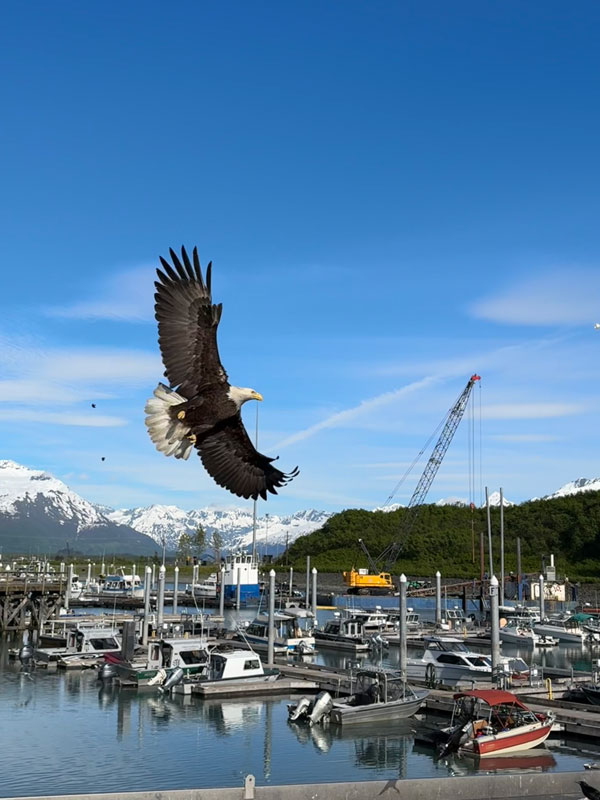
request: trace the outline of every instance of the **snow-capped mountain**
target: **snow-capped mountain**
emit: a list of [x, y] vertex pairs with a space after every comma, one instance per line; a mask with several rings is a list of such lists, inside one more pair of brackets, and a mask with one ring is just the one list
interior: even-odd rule
[[30, 507], [43, 505], [43, 511], [48, 517], [60, 521], [63, 525], [67, 520], [74, 523], [77, 532], [92, 525], [107, 524], [108, 520], [96, 507], [73, 492], [63, 483], [48, 473], [38, 470], [33, 470], [9, 460], [1, 460], [0, 465], [0, 514], [11, 516], [18, 516]]
[[594, 478], [590, 479], [584, 478], [579, 478], [570, 482], [569, 482], [553, 493], [542, 497], [541, 499], [547, 500], [590, 491], [600, 491], [600, 478]]
[[[123, 509], [108, 513], [109, 518], [115, 522], [129, 526], [151, 537], [162, 546], [163, 539], [167, 549], [175, 551], [181, 533], [193, 534], [200, 525], [206, 534], [208, 542], [212, 533], [216, 531], [220, 534], [225, 548], [249, 547], [252, 542], [253, 516], [251, 508], [222, 508], [210, 507], [188, 511], [184, 511], [176, 506], [168, 505], [154, 505], [145, 508]], [[291, 516], [266, 515], [257, 519], [257, 541], [262, 548], [266, 545], [271, 552], [277, 545], [285, 547], [286, 541], [292, 542], [299, 536], [309, 533], [322, 526], [331, 514], [313, 510], [297, 512]]]
[[29, 468], [9, 460], [0, 460], [0, 550], [14, 553], [32, 551], [47, 553], [59, 551], [78, 551], [91, 554], [103, 552], [153, 554], [156, 549], [155, 541], [128, 527], [121, 526], [110, 520], [101, 508], [92, 504], [71, 490], [61, 481], [46, 472]]

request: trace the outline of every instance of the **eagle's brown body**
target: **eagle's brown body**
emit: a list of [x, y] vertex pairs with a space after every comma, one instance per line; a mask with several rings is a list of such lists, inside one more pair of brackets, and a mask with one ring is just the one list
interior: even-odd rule
[[193, 265], [183, 247], [181, 259], [170, 249], [172, 264], [161, 258], [164, 271], [157, 270], [155, 315], [158, 322], [159, 343], [169, 387], [159, 384], [146, 406], [146, 423], [151, 437], [158, 449], [167, 455], [187, 459], [193, 447], [197, 449], [204, 466], [218, 484], [241, 497], [264, 498], [297, 475], [297, 469], [286, 474], [272, 466], [273, 459], [264, 456], [254, 448], [243, 425], [240, 412], [241, 405], [249, 399], [263, 399], [254, 390], [231, 386], [219, 358], [216, 333], [223, 306], [213, 304], [211, 296], [211, 263], [206, 269], [206, 282], [202, 275], [196, 248], [193, 252]]

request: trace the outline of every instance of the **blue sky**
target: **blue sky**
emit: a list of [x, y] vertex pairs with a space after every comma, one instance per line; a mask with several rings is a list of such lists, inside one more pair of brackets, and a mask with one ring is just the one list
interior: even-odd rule
[[[173, 502], [184, 508], [241, 503], [207, 478], [197, 458], [185, 464], [156, 453], [143, 427], [143, 404], [162, 375], [152, 308], [153, 269], [170, 246], [197, 245], [203, 263], [213, 259], [213, 295], [225, 305], [219, 335], [221, 357], [233, 383], [261, 391], [259, 448], [302, 473], [260, 512], [381, 505], [474, 371], [482, 375], [474, 428], [481, 431], [481, 469], [476, 466], [476, 502], [485, 483], [516, 501], [545, 494], [574, 478], [600, 476], [598, 431], [600, 322], [598, 4], [589, 2], [374, 2], [78, 3], [6, 3], [0, 35], [3, 81], [0, 338], [0, 456], [55, 473], [89, 500], [121, 507]], [[469, 423], [462, 424], [428, 497], [469, 496]], [[423, 464], [393, 499], [407, 502]], [[246, 404], [247, 427], [254, 429], [256, 404]]]

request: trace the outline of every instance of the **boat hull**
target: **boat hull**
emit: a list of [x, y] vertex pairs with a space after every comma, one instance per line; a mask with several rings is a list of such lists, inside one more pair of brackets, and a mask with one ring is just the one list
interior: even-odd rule
[[461, 750], [479, 757], [494, 756], [518, 752], [534, 748], [542, 744], [549, 736], [552, 726], [552, 722], [528, 725], [518, 729], [499, 733], [495, 735], [478, 737]]
[[344, 726], [362, 723], [387, 722], [410, 717], [417, 712], [429, 694], [426, 690], [415, 691], [415, 697], [407, 700], [402, 699], [385, 703], [376, 703], [360, 706], [352, 706], [340, 703], [336, 703], [330, 714], [330, 723]]

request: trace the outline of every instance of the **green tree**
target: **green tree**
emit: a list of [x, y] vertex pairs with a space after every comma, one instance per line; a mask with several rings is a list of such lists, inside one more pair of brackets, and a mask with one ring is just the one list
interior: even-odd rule
[[200, 558], [205, 547], [206, 543], [206, 534], [203, 528], [199, 525], [194, 533], [191, 537], [191, 547], [194, 555]]
[[186, 558], [190, 556], [192, 548], [192, 539], [190, 535], [184, 532], [180, 536], [178, 540], [178, 553], [182, 558]]
[[215, 530], [212, 535], [211, 545], [214, 552], [215, 563], [219, 565], [221, 558], [221, 553], [223, 545], [223, 540], [222, 536], [219, 532]]

